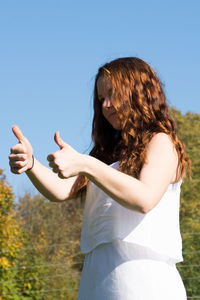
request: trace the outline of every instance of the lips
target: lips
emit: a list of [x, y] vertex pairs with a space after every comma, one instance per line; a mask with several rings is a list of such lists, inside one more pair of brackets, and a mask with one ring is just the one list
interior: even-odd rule
[[115, 113], [117, 112], [113, 112], [109, 114], [109, 117], [111, 117], [117, 114]]

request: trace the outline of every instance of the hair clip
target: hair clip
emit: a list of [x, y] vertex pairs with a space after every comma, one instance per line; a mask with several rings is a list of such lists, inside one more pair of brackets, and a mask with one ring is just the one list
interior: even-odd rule
[[110, 75], [111, 75], [111, 73], [107, 68], [103, 67], [102, 68], [103, 70]]

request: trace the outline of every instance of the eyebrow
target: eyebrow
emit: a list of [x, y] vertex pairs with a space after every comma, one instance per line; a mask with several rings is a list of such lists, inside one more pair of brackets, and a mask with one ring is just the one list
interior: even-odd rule
[[[110, 87], [105, 90], [109, 93], [112, 92], [112, 87]], [[98, 93], [98, 90], [97, 91]]]
[[[112, 93], [112, 87], [110, 87], [107, 89], [107, 93], [110, 93], [108, 94]], [[98, 98], [102, 98], [103, 97], [101, 93], [98, 93], [98, 88], [97, 91]]]

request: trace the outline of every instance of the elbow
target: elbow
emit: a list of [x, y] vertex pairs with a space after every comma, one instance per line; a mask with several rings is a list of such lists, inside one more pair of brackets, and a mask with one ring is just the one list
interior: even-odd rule
[[138, 202], [139, 204], [140, 202], [139, 209], [140, 207], [140, 211], [142, 214], [146, 214], [148, 213], [158, 204], [159, 200], [158, 198], [157, 200], [154, 194], [154, 193], [149, 190], [144, 194], [142, 195], [141, 196]]
[[157, 201], [156, 203], [154, 202], [149, 201], [149, 203], [145, 203], [144, 205], [140, 207], [140, 211], [141, 213], [146, 214], [150, 212], [157, 204]]
[[77, 198], [73, 195], [71, 197], [70, 195], [66, 196], [64, 195], [62, 196], [55, 196], [57, 197], [52, 196], [47, 198], [49, 201], [54, 202], [63, 202], [69, 200]]
[[149, 213], [151, 209], [149, 206], [144, 206], [140, 208], [140, 213], [145, 214]]
[[155, 204], [153, 205], [151, 201], [147, 202], [149, 203], [144, 203], [144, 204], [140, 206], [140, 212], [143, 214], [147, 214], [148, 213], [154, 208]]
[[68, 199], [66, 198], [68, 197], [64, 197], [64, 195], [55, 195], [51, 194], [49, 195], [50, 194], [46, 195], [46, 197], [49, 201], [54, 202], [62, 202]]
[[55, 197], [49, 196], [45, 197], [51, 202], [62, 202], [62, 200]]
[[135, 206], [137, 205], [132, 205], [130, 206], [126, 206], [126, 208], [127, 208], [142, 214], [147, 214], [151, 209], [149, 206], [145, 205], [143, 206], [139, 205]]

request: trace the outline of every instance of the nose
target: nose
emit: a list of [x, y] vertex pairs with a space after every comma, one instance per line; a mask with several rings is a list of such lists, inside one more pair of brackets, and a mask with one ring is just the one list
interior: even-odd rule
[[112, 107], [112, 103], [110, 97], [105, 97], [104, 101], [103, 102], [103, 108], [108, 108]]

